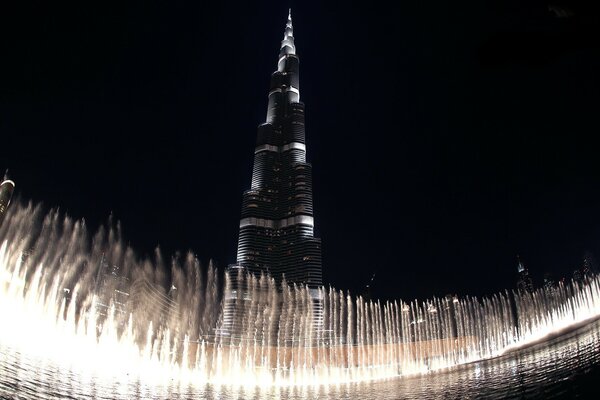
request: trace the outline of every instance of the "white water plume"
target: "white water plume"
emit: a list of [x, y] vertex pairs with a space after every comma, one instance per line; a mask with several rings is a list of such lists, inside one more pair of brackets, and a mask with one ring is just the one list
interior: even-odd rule
[[119, 226], [110, 223], [90, 237], [83, 221], [74, 220], [54, 211], [44, 214], [40, 206], [15, 202], [9, 210], [0, 230], [0, 345], [35, 354], [99, 376], [126, 376], [160, 382], [176, 379], [181, 382], [250, 385], [330, 384], [392, 377], [432, 371], [499, 355], [600, 315], [600, 284], [597, 278], [527, 293], [504, 292], [483, 298], [433, 298], [425, 301], [391, 302], [369, 301], [332, 288], [309, 289], [301, 286], [284, 284], [279, 288], [269, 276], [220, 276], [212, 265], [203, 270], [192, 253], [171, 258], [169, 268], [157, 250], [154, 260], [140, 258], [123, 242]]

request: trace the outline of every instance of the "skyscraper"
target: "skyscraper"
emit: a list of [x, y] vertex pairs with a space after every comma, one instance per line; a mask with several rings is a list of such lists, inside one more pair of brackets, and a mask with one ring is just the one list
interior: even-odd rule
[[527, 269], [522, 262], [519, 256], [517, 254], [518, 264], [518, 274], [517, 287], [518, 291], [523, 293], [528, 292], [530, 293], [534, 291], [532, 280]]
[[269, 273], [279, 284], [284, 277], [288, 283], [305, 284], [314, 289], [322, 284], [321, 252], [321, 240], [314, 237], [314, 228], [312, 186], [312, 166], [306, 160], [304, 103], [300, 102], [299, 79], [299, 60], [294, 42], [292, 19], [290, 10], [281, 44], [276, 71], [271, 76], [266, 121], [259, 125], [255, 150], [251, 187], [243, 193], [243, 197], [236, 264], [229, 267], [230, 271], [241, 268], [254, 274]]
[[[252, 331], [253, 321], [247, 321], [256, 303], [257, 289], [252, 289], [245, 278], [245, 274], [253, 274], [258, 277], [263, 274], [271, 276], [278, 287], [285, 280], [289, 284], [307, 285], [310, 292], [310, 299], [305, 311], [310, 312], [312, 330], [323, 331], [322, 300], [318, 287], [322, 285], [321, 250], [321, 240], [314, 237], [314, 226], [312, 188], [312, 166], [306, 160], [304, 103], [300, 102], [299, 79], [299, 60], [294, 42], [292, 20], [290, 9], [281, 45], [276, 70], [271, 75], [266, 121], [259, 125], [255, 150], [251, 186], [243, 195], [236, 263], [229, 266], [230, 286], [226, 286], [225, 301], [222, 320], [217, 328], [217, 333], [235, 340], [243, 340], [243, 332]], [[278, 300], [272, 298], [266, 306], [274, 310], [273, 321], [281, 318]], [[273, 335], [279, 324], [275, 323], [268, 330], [253, 334], [254, 341], [262, 335]], [[282, 333], [280, 340], [291, 339]]]

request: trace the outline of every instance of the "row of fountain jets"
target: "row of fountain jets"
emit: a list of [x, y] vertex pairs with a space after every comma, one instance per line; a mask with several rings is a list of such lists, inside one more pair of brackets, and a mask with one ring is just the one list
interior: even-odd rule
[[[269, 276], [219, 274], [212, 266], [204, 269], [192, 253], [165, 261], [157, 250], [154, 259], [140, 258], [123, 242], [119, 224], [111, 221], [91, 237], [83, 220], [74, 220], [55, 211], [45, 213], [40, 205], [15, 203], [6, 211], [5, 220], [0, 226], [0, 320], [4, 322], [0, 334], [0, 346], [16, 347], [21, 351], [78, 368], [90, 368], [96, 373], [146, 377], [157, 380], [176, 377], [198, 383], [271, 384], [323, 384], [385, 378], [431, 371], [498, 356], [600, 316], [600, 280], [594, 275], [584, 281], [565, 283], [532, 291], [507, 291], [486, 297], [447, 297], [408, 302], [403, 301], [383, 302], [354, 297], [349, 292], [323, 287], [315, 291], [302, 286], [283, 283], [278, 287]], [[235, 294], [236, 330], [222, 329], [224, 312], [231, 297], [233, 280], [244, 289]], [[119, 286], [121, 282], [134, 282], [127, 291]], [[0, 187], [0, 202], [4, 199], [4, 181]]]

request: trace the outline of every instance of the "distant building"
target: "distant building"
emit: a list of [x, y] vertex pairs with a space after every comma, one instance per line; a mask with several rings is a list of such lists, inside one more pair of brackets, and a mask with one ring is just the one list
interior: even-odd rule
[[580, 283], [584, 283], [585, 279], [584, 273], [583, 273], [581, 268], [577, 268], [573, 270], [572, 278], [573, 282]]
[[[144, 335], [151, 322], [155, 330], [159, 327], [176, 330], [180, 315], [178, 304], [174, 299], [176, 289], [173, 285], [168, 292], [161, 286], [153, 283], [144, 278], [137, 278], [132, 284], [129, 277], [119, 266], [110, 264], [103, 255], [98, 268], [95, 291], [96, 298], [95, 311], [100, 325], [114, 308], [114, 317], [119, 325], [127, 324], [131, 315], [133, 323]], [[70, 297], [70, 292], [65, 288], [64, 298]]]
[[588, 278], [594, 276], [598, 274], [598, 268], [596, 260], [594, 256], [590, 251], [586, 251], [584, 254], [582, 270], [583, 274]]
[[556, 283], [553, 278], [551, 273], [547, 272], [544, 274], [543, 281], [543, 285], [544, 289], [548, 290], [553, 289], [556, 287]]
[[6, 173], [0, 185], [0, 226], [4, 219], [7, 210], [10, 204], [15, 185], [13, 181], [8, 178]]
[[155, 329], [159, 326], [172, 328], [177, 326], [180, 317], [178, 303], [174, 300], [173, 295], [176, 289], [173, 285], [167, 293], [162, 287], [149, 282], [147, 279], [141, 278], [134, 281], [130, 289], [130, 295], [128, 309], [133, 313], [134, 321], [138, 326], [147, 327], [151, 321]]
[[531, 293], [534, 289], [531, 277], [530, 277], [528, 269], [524, 265], [519, 256], [517, 256], [518, 261], [517, 270], [518, 268], [517, 290], [522, 293], [527, 292]]
[[572, 278], [573, 282], [579, 283], [581, 284], [586, 283], [597, 274], [596, 262], [591, 252], [587, 251], [584, 255], [582, 266], [573, 270]]
[[100, 320], [107, 316], [110, 312], [110, 308], [114, 306], [116, 316], [120, 317], [124, 320], [128, 317], [129, 311], [127, 305], [129, 298], [129, 289], [130, 283], [129, 279], [123, 272], [119, 266], [115, 265], [110, 265], [103, 255], [99, 265], [95, 284], [96, 306], [96, 313]]

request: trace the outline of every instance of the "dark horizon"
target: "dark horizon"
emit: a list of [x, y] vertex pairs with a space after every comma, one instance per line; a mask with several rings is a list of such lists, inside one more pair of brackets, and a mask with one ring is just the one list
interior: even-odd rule
[[[597, 44], [590, 39], [598, 29], [598, 9], [576, 2], [515, 1], [457, 6], [444, 3], [385, 6], [370, 4], [336, 6], [317, 3], [292, 4], [297, 49], [301, 62], [302, 100], [306, 105], [307, 157], [313, 168], [315, 235], [322, 239], [324, 283], [360, 295], [374, 273], [373, 297], [383, 299], [440, 297], [448, 293], [482, 295], [516, 287], [518, 253], [538, 286], [545, 272], [569, 278], [574, 269], [581, 266], [586, 250], [600, 258], [600, 175], [593, 135], [600, 127], [597, 115], [600, 61]], [[92, 231], [106, 221], [111, 211], [122, 224], [124, 236], [139, 254], [150, 254], [158, 244], [166, 255], [190, 249], [206, 264], [211, 257], [221, 269], [234, 262], [243, 191], [249, 187], [257, 125], [264, 122], [270, 73], [274, 70], [289, 5], [216, 4], [211, 6], [174, 2], [167, 4], [26, 4], [2, 16], [5, 33], [0, 100], [0, 168], [8, 168], [19, 196], [67, 211], [74, 218], [85, 218]]]

